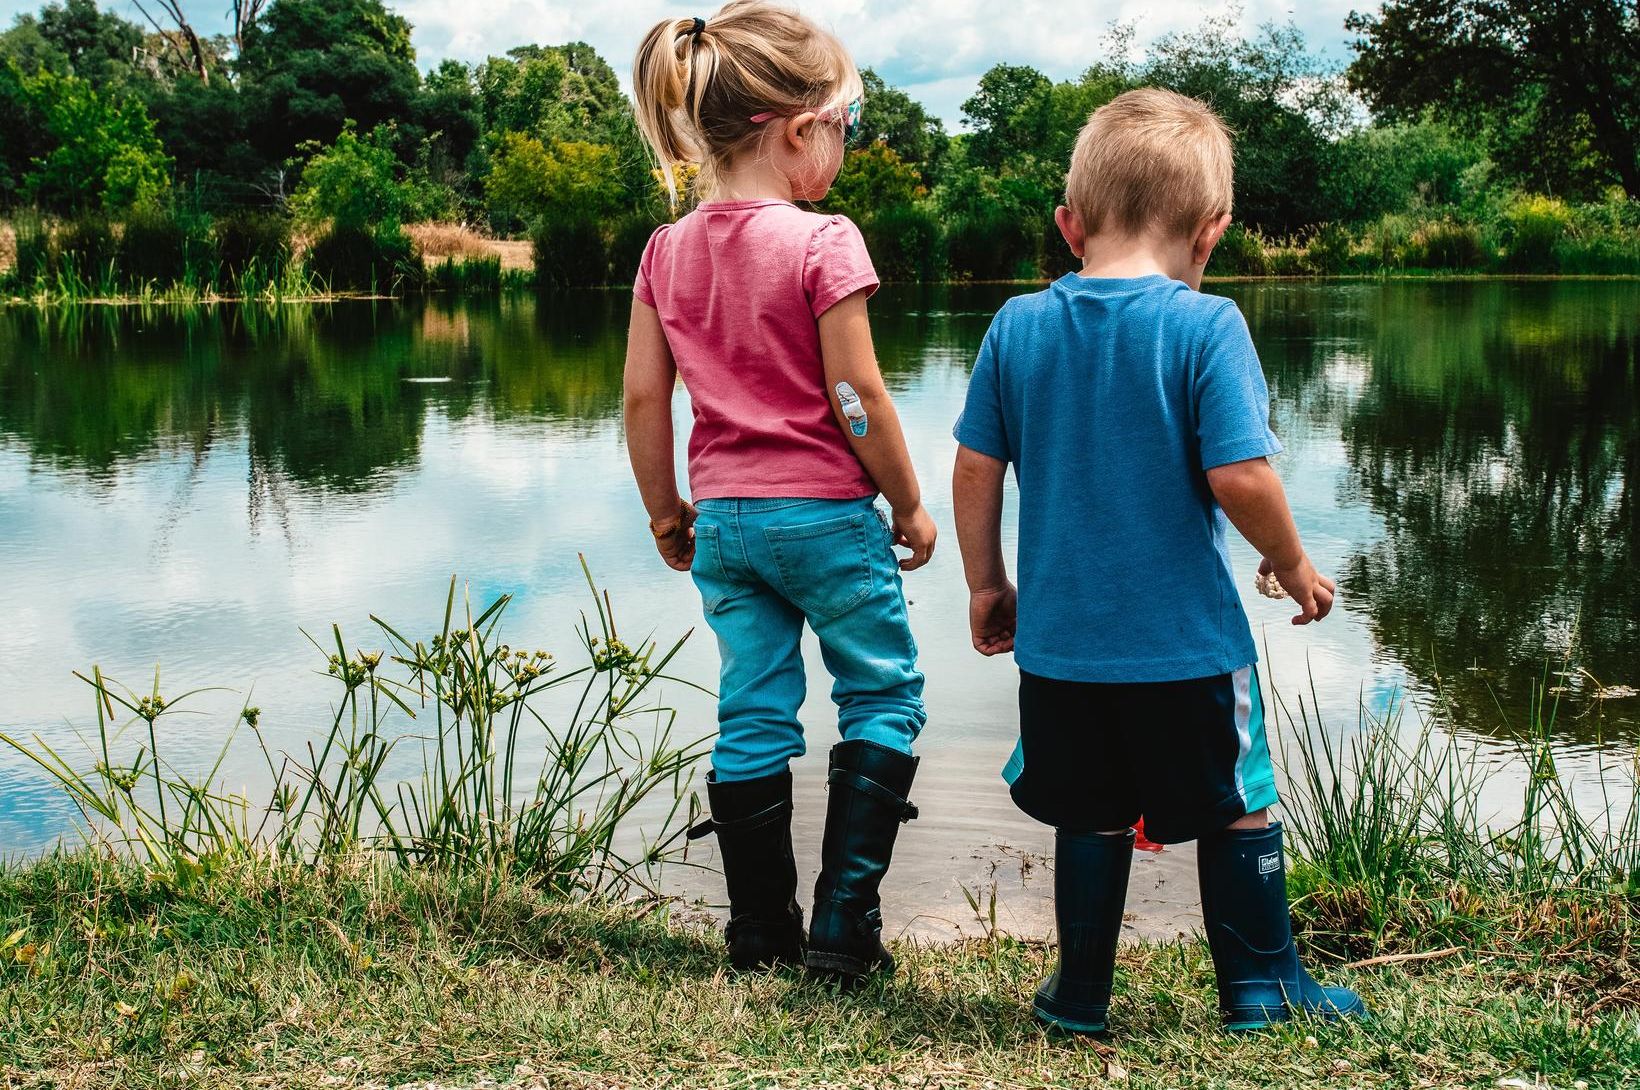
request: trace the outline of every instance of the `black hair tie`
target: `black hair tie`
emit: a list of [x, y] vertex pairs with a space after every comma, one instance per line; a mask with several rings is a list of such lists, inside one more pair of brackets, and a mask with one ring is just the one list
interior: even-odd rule
[[698, 38], [706, 29], [706, 22], [702, 17], [694, 17], [693, 26], [689, 32], [691, 36]]

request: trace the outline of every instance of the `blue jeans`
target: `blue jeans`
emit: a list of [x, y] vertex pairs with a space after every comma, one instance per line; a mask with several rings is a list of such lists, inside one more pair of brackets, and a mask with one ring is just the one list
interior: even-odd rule
[[719, 735], [712, 757], [718, 781], [745, 780], [779, 773], [806, 750], [798, 714], [807, 689], [800, 643], [805, 619], [820, 640], [823, 662], [835, 681], [831, 695], [839, 710], [839, 730], [845, 740], [865, 739], [908, 754], [925, 721], [923, 687], [890, 531], [869, 497], [851, 500], [787, 499], [721, 499], [700, 501], [693, 577], [702, 596], [706, 620], [718, 638], [721, 656]]

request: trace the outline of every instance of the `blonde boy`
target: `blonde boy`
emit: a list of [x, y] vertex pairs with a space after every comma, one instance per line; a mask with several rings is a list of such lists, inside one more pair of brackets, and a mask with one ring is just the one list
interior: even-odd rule
[[[1245, 321], [1231, 300], [1199, 293], [1204, 266], [1231, 220], [1232, 150], [1228, 131], [1207, 105], [1164, 90], [1126, 92], [1094, 113], [1078, 138], [1056, 224], [1084, 269], [1003, 307], [983, 341], [956, 436], [960, 444], [954, 480], [958, 534], [970, 591], [972, 643], [985, 656], [1013, 651], [1020, 670], [1021, 739], [1005, 773], [1017, 806], [1057, 830], [1056, 904], [1061, 962], [1034, 997], [1036, 1016], [1065, 1030], [1104, 1030], [1136, 822], [1162, 844], [1197, 840], [1204, 917], [1226, 1027], [1251, 1030], [1302, 1013], [1331, 1018], [1366, 1014], [1354, 992], [1318, 986], [1299, 964], [1291, 937], [1280, 826], [1267, 817], [1276, 800], [1252, 637], [1225, 546], [1227, 520], [1251, 542], [1301, 610], [1292, 623], [1320, 621], [1331, 609], [1335, 585], [1309, 562], [1268, 456], [1282, 449], [1268, 426], [1268, 392]], [[1000, 541], [1003, 478], [1011, 463], [1020, 486], [1019, 589], [1009, 581]]]

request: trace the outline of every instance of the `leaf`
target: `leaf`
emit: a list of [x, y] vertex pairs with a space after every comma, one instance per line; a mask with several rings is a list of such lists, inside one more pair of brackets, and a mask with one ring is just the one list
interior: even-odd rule
[[122, 1017], [128, 1019], [135, 1019], [137, 1013], [136, 1008], [124, 1001], [116, 1001], [114, 1005], [117, 1013]]

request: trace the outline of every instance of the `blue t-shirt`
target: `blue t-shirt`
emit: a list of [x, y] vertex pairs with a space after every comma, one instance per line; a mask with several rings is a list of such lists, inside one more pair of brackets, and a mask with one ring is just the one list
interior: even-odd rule
[[1091, 279], [1072, 273], [1042, 292], [1010, 299], [994, 319], [980, 350], [955, 435], [960, 444], [1014, 466], [1020, 494], [1016, 663], [1027, 672], [1055, 679], [1096, 682], [1154, 682], [1213, 676], [1256, 662], [1256, 650], [1229, 561], [1225, 516], [1210, 493], [1205, 469], [1280, 452], [1281, 445], [1268, 426], [1269, 393], [1246, 323], [1233, 301], [1200, 293], [1162, 275], [1125, 279]]

